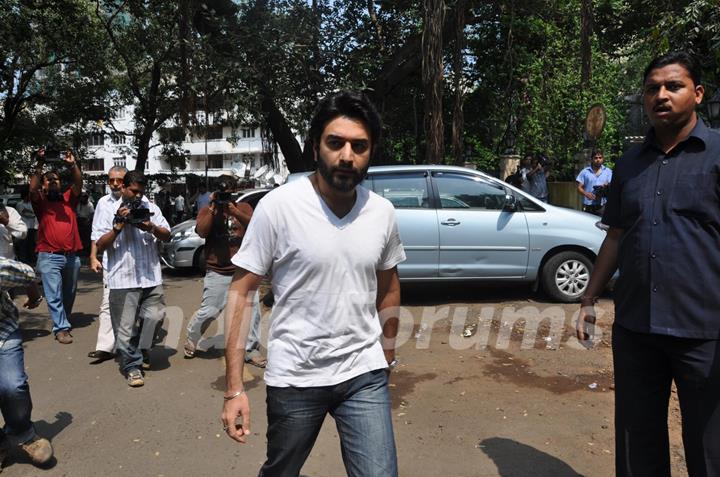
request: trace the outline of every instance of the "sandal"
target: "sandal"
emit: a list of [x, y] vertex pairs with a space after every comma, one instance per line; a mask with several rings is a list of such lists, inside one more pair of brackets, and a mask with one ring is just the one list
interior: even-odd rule
[[250, 364], [259, 368], [265, 368], [267, 364], [267, 359], [260, 354], [257, 350], [254, 350], [246, 354], [245, 359], [245, 363]]
[[185, 344], [184, 347], [184, 358], [187, 359], [192, 359], [195, 357], [196, 347], [192, 342], [188, 340]]

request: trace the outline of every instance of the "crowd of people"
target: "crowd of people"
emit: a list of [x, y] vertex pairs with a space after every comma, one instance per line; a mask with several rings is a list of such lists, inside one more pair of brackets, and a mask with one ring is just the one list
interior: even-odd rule
[[[257, 291], [262, 280], [271, 275], [275, 303], [269, 332], [266, 383], [267, 421], [267, 457], [259, 476], [298, 476], [328, 414], [335, 418], [346, 471], [350, 476], [391, 477], [399, 475], [392, 420], [388, 370], [394, 368], [400, 297], [397, 267], [405, 258], [392, 203], [359, 186], [377, 152], [382, 130], [378, 112], [363, 93], [341, 91], [320, 101], [309, 130], [317, 172], [267, 194], [254, 211], [211, 194], [198, 216], [197, 232], [207, 240], [208, 266], [200, 309], [188, 325], [184, 356], [193, 359], [205, 324], [226, 307], [229, 315], [225, 338], [226, 384], [221, 417], [224, 433], [241, 444], [251, 439], [250, 402], [242, 380], [244, 364], [266, 365], [256, 352]], [[694, 110], [705, 94], [697, 64], [687, 53], [672, 53], [653, 59], [643, 74], [643, 101], [651, 126], [644, 143], [631, 149], [618, 161], [614, 181], [597, 150], [590, 166], [576, 178], [589, 212], [598, 213], [604, 205], [603, 222], [609, 227], [581, 304], [575, 333], [580, 341], [591, 337], [596, 318], [595, 305], [608, 280], [618, 271], [612, 339], [615, 376], [616, 476], [670, 476], [668, 408], [672, 382], [677, 385], [688, 474], [692, 477], [720, 476], [720, 323], [715, 316], [720, 300], [712, 291], [720, 272], [720, 194], [717, 186], [720, 167], [720, 134], [706, 127]], [[98, 202], [91, 226], [92, 269], [103, 272], [105, 288], [95, 359], [117, 356], [129, 387], [144, 385], [143, 368], [150, 365], [142, 351], [152, 347], [165, 311], [157, 242], [169, 240], [169, 226], [162, 209], [145, 197], [147, 182], [142, 172], [113, 168], [108, 175], [109, 194]], [[82, 188], [82, 176], [71, 152], [63, 160], [72, 173], [72, 185], [63, 192], [57, 171], [43, 171], [41, 163], [30, 182], [29, 198], [38, 221], [37, 264], [57, 341], [72, 343], [70, 319], [76, 288], [81, 242], [76, 211]], [[17, 445], [37, 464], [52, 458], [52, 444], [35, 434], [30, 418], [31, 404], [15, 305], [6, 290], [26, 287], [28, 309], [41, 304], [33, 268], [8, 258], [0, 258], [0, 370], [0, 406], [5, 424], [0, 437], [0, 452]], [[546, 198], [546, 165], [541, 157], [525, 157], [522, 175], [539, 199]], [[8, 232], [6, 241], [27, 233], [27, 225], [9, 209], [0, 213], [0, 223]]]
[[[36, 169], [17, 209], [3, 206], [0, 210], [0, 276], [2, 315], [0, 322], [0, 405], [5, 425], [0, 435], [0, 466], [7, 452], [15, 447], [28, 454], [35, 464], [44, 464], [53, 456], [50, 442], [36, 435], [30, 420], [31, 403], [27, 378], [24, 372], [22, 342], [17, 322], [18, 312], [12, 300], [18, 288], [24, 288], [28, 298], [25, 307], [36, 308], [45, 298], [55, 340], [65, 345], [73, 343], [72, 314], [81, 262], [80, 253], [89, 248], [89, 269], [103, 274], [103, 295], [98, 314], [98, 332], [95, 347], [87, 356], [98, 362], [117, 358], [121, 371], [129, 386], [138, 387], [144, 384], [144, 371], [150, 368], [150, 350], [157, 340], [165, 311], [158, 243], [170, 240], [170, 226], [159, 207], [146, 196], [147, 181], [143, 173], [116, 166], [108, 171], [107, 187], [109, 192], [93, 206], [84, 190], [81, 170], [71, 151], [66, 152], [60, 165], [70, 171], [71, 185], [63, 189], [57, 166], [47, 169], [42, 148], [36, 156]], [[246, 204], [236, 204], [230, 200], [217, 200], [203, 188], [195, 198], [200, 205], [198, 233], [207, 238], [207, 275], [200, 308], [189, 323], [185, 357], [193, 359], [203, 327], [223, 310], [228, 287], [236, 268], [230, 260], [239, 247], [252, 214], [252, 208]], [[246, 353], [246, 362], [264, 368], [266, 361], [259, 351], [260, 311], [256, 293], [253, 302], [253, 336]], [[228, 192], [233, 192], [234, 184], [230, 177], [225, 183], [231, 184]], [[37, 232], [34, 248], [29, 246], [35, 238], [31, 230]], [[43, 294], [39, 292], [38, 277], [42, 284]]]

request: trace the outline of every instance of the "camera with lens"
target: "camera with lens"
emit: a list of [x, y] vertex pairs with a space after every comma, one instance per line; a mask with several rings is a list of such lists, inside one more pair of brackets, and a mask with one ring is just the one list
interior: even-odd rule
[[535, 157], [536, 157], [537, 162], [542, 166], [540, 167], [546, 167], [550, 165], [550, 159], [543, 153], [536, 153]]
[[595, 196], [597, 201], [599, 201], [603, 198], [606, 197], [608, 190], [608, 184], [603, 184], [605, 185], [599, 185], [593, 186], [593, 193]]
[[124, 222], [133, 225], [137, 225], [149, 221], [152, 214], [139, 197], [131, 200], [124, 201], [122, 205], [130, 210], [130, 214], [124, 218]]
[[43, 147], [44, 153], [43, 160], [46, 162], [62, 162], [64, 158], [67, 151], [71, 152], [76, 158], [77, 156], [71, 147], [67, 145], [61, 144], [49, 144]]
[[213, 202], [217, 205], [224, 205], [229, 203], [232, 199], [231, 194], [232, 193], [227, 190], [231, 187], [225, 182], [220, 182], [217, 189], [214, 193], [213, 198]]

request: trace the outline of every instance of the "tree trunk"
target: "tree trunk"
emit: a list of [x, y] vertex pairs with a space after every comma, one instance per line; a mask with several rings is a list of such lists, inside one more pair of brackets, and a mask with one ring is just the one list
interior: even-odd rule
[[153, 133], [153, 129], [144, 124], [143, 124], [137, 136], [137, 156], [135, 170], [137, 171], [144, 172], [146, 163], [148, 159], [150, 147], [150, 143]]
[[464, 165], [464, 143], [463, 139], [464, 123], [463, 105], [464, 101], [463, 86], [463, 53], [465, 44], [464, 37], [465, 15], [465, 6], [466, 0], [458, 0], [456, 12], [455, 47], [453, 58], [453, 71], [454, 101], [452, 131], [452, 148], [455, 165]]
[[592, 70], [591, 60], [592, 54], [590, 39], [592, 34], [592, 0], [581, 0], [581, 88], [584, 90], [588, 88], [591, 80]]
[[443, 44], [442, 31], [444, 20], [444, 0], [424, 0], [424, 24], [422, 40], [422, 77], [425, 96], [424, 100], [425, 110], [425, 131], [426, 141], [425, 162], [429, 164], [441, 163], [444, 155], [443, 126], [443, 106], [442, 102], [443, 90]]
[[284, 116], [275, 103], [274, 99], [267, 93], [261, 93], [262, 97], [261, 104], [262, 109], [267, 119], [267, 124], [284, 157], [288, 170], [292, 173], [308, 170], [307, 165], [303, 159], [303, 152], [290, 126]]

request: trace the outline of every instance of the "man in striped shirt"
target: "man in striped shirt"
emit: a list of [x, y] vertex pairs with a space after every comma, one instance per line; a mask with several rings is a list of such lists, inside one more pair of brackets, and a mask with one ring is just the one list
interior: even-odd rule
[[28, 308], [35, 308], [42, 301], [32, 267], [10, 259], [0, 258], [0, 371], [0, 410], [6, 426], [0, 430], [0, 468], [9, 448], [17, 446], [28, 455], [34, 464], [45, 464], [52, 458], [53, 452], [50, 442], [36, 434], [31, 419], [32, 404], [27, 377], [24, 367], [24, 354], [21, 335], [18, 324], [19, 312], [7, 291], [17, 288], [27, 288], [28, 299], [24, 306]]
[[[146, 179], [141, 171], [129, 171], [123, 179], [122, 198], [114, 207], [108, 207], [103, 210], [93, 234], [98, 253], [107, 252], [107, 285], [109, 289], [110, 314], [116, 341], [116, 351], [120, 358], [122, 371], [126, 376], [129, 386], [138, 387], [144, 384], [141, 368], [143, 363], [142, 348], [149, 348], [157, 325], [162, 321], [165, 306], [157, 242], [170, 240], [170, 227], [159, 208], [145, 197]], [[136, 210], [149, 209], [150, 217], [138, 220], [134, 219]], [[140, 201], [140, 207], [130, 205]], [[146, 332], [140, 333], [141, 328]]]

